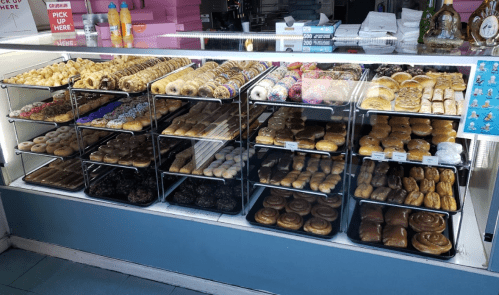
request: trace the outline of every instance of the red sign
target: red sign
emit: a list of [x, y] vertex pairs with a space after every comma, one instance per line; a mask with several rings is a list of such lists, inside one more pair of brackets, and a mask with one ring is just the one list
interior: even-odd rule
[[50, 26], [52, 33], [58, 33], [73, 32], [75, 31], [72, 13], [71, 6], [70, 2], [47, 2], [47, 8]]

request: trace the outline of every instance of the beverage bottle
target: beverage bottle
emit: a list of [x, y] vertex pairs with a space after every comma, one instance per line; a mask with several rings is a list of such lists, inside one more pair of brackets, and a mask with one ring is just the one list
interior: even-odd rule
[[472, 13], [469, 19], [467, 28], [468, 40], [472, 45], [479, 46], [494, 46], [499, 45], [499, 23], [498, 19], [499, 15], [499, 2], [494, 0], [484, 0], [482, 4]]
[[116, 5], [112, 2], [111, 1], [108, 7], [108, 21], [110, 29], [111, 39], [111, 40], [116, 41], [120, 41], [121, 43], [121, 31], [120, 18]]
[[120, 18], [122, 30], [122, 35], [124, 40], [128, 40], [133, 39], [132, 26], [132, 22], [131, 15], [126, 2], [122, 2], [120, 6]]

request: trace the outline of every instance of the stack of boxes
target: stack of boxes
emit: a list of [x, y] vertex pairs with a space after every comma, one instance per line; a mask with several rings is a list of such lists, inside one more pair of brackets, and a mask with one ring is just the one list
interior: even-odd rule
[[333, 52], [335, 48], [333, 45], [333, 39], [334, 33], [337, 29], [341, 23], [341, 21], [332, 21], [323, 25], [318, 26], [318, 21], [312, 21], [306, 23], [303, 27], [303, 37], [302, 52]]
[[[166, 19], [168, 22], [175, 23], [177, 31], [202, 31], [202, 24], [200, 14], [200, 8], [201, 0], [155, 0], [157, 1], [161, 1], [166, 10]], [[168, 38], [170, 41], [170, 48], [195, 49], [200, 49], [201, 47], [200, 40], [196, 38]]]

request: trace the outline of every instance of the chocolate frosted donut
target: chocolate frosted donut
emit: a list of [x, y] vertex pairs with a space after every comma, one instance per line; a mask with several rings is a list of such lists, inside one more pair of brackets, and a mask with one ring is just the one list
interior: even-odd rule
[[422, 212], [412, 213], [409, 220], [409, 224], [412, 229], [417, 232], [435, 232], [442, 233], [446, 228], [446, 223], [442, 215], [434, 213], [421, 211]]

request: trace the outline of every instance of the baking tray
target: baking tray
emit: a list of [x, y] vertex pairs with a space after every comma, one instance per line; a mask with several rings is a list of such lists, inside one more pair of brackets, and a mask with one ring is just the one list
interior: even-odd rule
[[[338, 216], [336, 220], [332, 222], [332, 231], [327, 235], [320, 235], [304, 231], [303, 229], [298, 230], [294, 230], [282, 228], [276, 225], [268, 225], [259, 223], [255, 220], [254, 216], [259, 210], [263, 208], [263, 202], [265, 198], [270, 195], [270, 189], [265, 189], [256, 201], [246, 216], [246, 220], [251, 224], [255, 226], [262, 227], [278, 231], [289, 233], [296, 235], [303, 236], [307, 236], [316, 238], [329, 240], [339, 231], [341, 216], [341, 207], [334, 209], [338, 212]], [[303, 216], [304, 224], [309, 218], [314, 217], [310, 214]], [[281, 214], [285, 212], [285, 208], [279, 211]], [[291, 197], [286, 199], [288, 202], [295, 197]], [[313, 207], [315, 203], [311, 206]]]
[[[361, 105], [365, 98], [365, 94], [367, 90], [370, 86], [372, 79], [369, 81], [364, 81], [361, 83], [361, 87], [358, 95], [358, 99], [356, 104], [356, 108], [368, 114], [396, 115], [403, 116], [416, 117], [420, 117], [438, 119], [442, 119], [458, 121], [461, 119], [462, 115], [441, 115], [430, 113], [423, 113], [409, 112], [397, 111], [393, 110], [389, 111], [370, 109], [365, 109], [361, 107]], [[463, 90], [463, 97], [466, 97], [466, 93], [467, 89]], [[392, 110], [393, 108], [395, 99], [390, 103], [392, 103]], [[378, 76], [374, 76], [373, 79], [377, 77]], [[466, 79], [465, 82], [467, 84]]]
[[[397, 252], [406, 253], [414, 255], [439, 259], [446, 260], [450, 259], [456, 255], [453, 223], [452, 218], [449, 218], [447, 214], [443, 214], [446, 221], [447, 227], [442, 234], [448, 238], [452, 244], [453, 248], [448, 252], [438, 255], [430, 254], [419, 251], [412, 246], [411, 240], [413, 236], [416, 232], [411, 229], [410, 226], [407, 228], [408, 238], [408, 248], [401, 248], [386, 246], [382, 243], [378, 243], [368, 242], [361, 241], [359, 234], [359, 229], [361, 221], [360, 216], [360, 205], [356, 203], [356, 206], [349, 224], [347, 234], [351, 241], [355, 243]], [[383, 215], [387, 209], [383, 209]], [[416, 211], [422, 211], [420, 210], [413, 210]]]
[[295, 107], [315, 109], [319, 109], [328, 110], [334, 113], [335, 109], [348, 106], [352, 102], [354, 97], [360, 90], [362, 83], [357, 83], [367, 80], [369, 69], [365, 69], [362, 74], [359, 80], [352, 88], [347, 96], [350, 99], [340, 104], [335, 105], [323, 104], [325, 103], [317, 104], [311, 104], [300, 102], [288, 101], [280, 102], [282, 101], [255, 100], [251, 99], [251, 92], [256, 85], [261, 81], [267, 77], [271, 72], [276, 69], [273, 69], [260, 78], [248, 91], [248, 97], [251, 104], [263, 105], [276, 106]]
[[[152, 124], [151, 124], [138, 131], [121, 129], [101, 127], [97, 127], [86, 125], [75, 125], [80, 129], [89, 129], [101, 131], [118, 132], [124, 133], [128, 133], [135, 136], [135, 135], [139, 135], [147, 133], [150, 133], [151, 128]], [[162, 116], [161, 118], [157, 119], [158, 123], [167, 121], [171, 121], [174, 118], [188, 109], [188, 106], [185, 104], [175, 111], [171, 113], [168, 113]]]
[[[133, 203], [129, 201], [128, 200], [126, 196], [124, 197], [122, 196], [114, 198], [104, 197], [99, 197], [89, 194], [89, 188], [85, 188], [84, 193], [88, 196], [95, 199], [108, 201], [111, 202], [122, 204], [124, 204], [141, 207], [148, 207], [157, 202], [158, 201], [157, 194], [157, 190], [153, 188], [152, 192], [156, 197], [151, 200], [150, 202], [144, 203]], [[93, 183], [90, 184], [90, 186], [94, 185], [105, 179], [106, 176], [113, 171], [117, 169], [115, 168], [111, 169], [103, 175], [99, 176], [98, 178], [94, 179]]]
[[[66, 160], [74, 158], [79, 156], [80, 155], [80, 151], [76, 151], [72, 154], [69, 156], [58, 156], [51, 154], [46, 153], [42, 153], [20, 150], [17, 145], [14, 149], [17, 155], [18, 154], [31, 154], [39, 156], [43, 156], [53, 158], [58, 158], [62, 160]], [[85, 153], [90, 150], [111, 138], [114, 135], [112, 134], [109, 135], [99, 139], [96, 143], [90, 145], [84, 148], [83, 152]], [[45, 134], [52, 131], [54, 131], [58, 128], [54, 128], [44, 133]], [[33, 141], [34, 138], [38, 137], [43, 136], [43, 134], [35, 137], [27, 141]], [[75, 126], [70, 126], [73, 127]]]
[[[166, 196], [166, 201], [171, 204], [177, 206], [195, 209], [218, 213], [232, 215], [236, 215], [240, 213], [242, 209], [242, 200], [238, 197], [234, 198], [237, 202], [236, 206], [233, 210], [229, 211], [221, 210], [214, 208], [207, 208], [198, 206], [194, 204], [181, 204], [174, 201], [173, 196], [178, 190], [179, 192], [181, 184], [178, 186]], [[231, 179], [222, 185], [230, 187], [239, 184], [240, 180]], [[246, 204], [246, 196], [244, 199]]]
[[359, 201], [383, 205], [387, 205], [404, 208], [415, 209], [421, 211], [427, 211], [437, 213], [449, 214], [453, 215], [461, 211], [462, 207], [463, 200], [461, 198], [459, 187], [459, 180], [458, 171], [455, 167], [451, 166], [433, 166], [420, 164], [410, 163], [401, 163], [397, 164], [393, 163], [389, 163], [391, 167], [398, 166], [404, 166], [405, 177], [409, 177], [409, 173], [410, 169], [415, 166], [424, 167], [438, 167], [450, 169], [454, 171], [455, 175], [455, 181], [453, 187], [453, 195], [456, 201], [456, 211], [448, 211], [441, 209], [436, 209], [424, 207], [424, 203], [421, 207], [410, 205], [392, 203], [385, 201], [381, 201], [370, 199], [364, 199], [359, 197], [355, 197], [354, 193], [357, 186], [357, 179], [359, 175], [360, 171], [361, 165], [358, 165], [357, 171], [352, 179], [352, 184], [349, 188], [349, 193], [351, 197]]
[[[238, 100], [238, 95], [234, 96], [233, 98], [225, 99], [213, 98], [203, 97], [179, 96], [163, 94], [155, 94], [154, 97], [157, 98], [170, 98], [182, 100], [193, 100], [202, 101], [217, 102], [221, 104], [230, 103], [232, 103]], [[269, 72], [275, 68], [271, 66], [267, 69], [255, 77], [244, 84], [239, 90], [239, 94], [245, 91], [254, 83], [260, 79], [260, 77], [261, 77]]]
[[[445, 164], [433, 165], [439, 167], [453, 166], [461, 168], [468, 169], [470, 164], [469, 160], [467, 139], [456, 137], [456, 143], [463, 144], [463, 152], [461, 155], [462, 160], [460, 164], [453, 165], [449, 164]], [[371, 126], [368, 124], [364, 124], [360, 129], [358, 137], [354, 141], [353, 152], [353, 156], [364, 157], [370, 158], [372, 156], [368, 156], [359, 154], [360, 146], [360, 139], [364, 136], [369, 134], [371, 130]], [[437, 146], [432, 143], [432, 137], [431, 135], [424, 137], [418, 136], [411, 133], [411, 139], [422, 139], [426, 141], [430, 144], [430, 148], [429, 152], [434, 156], [437, 150]], [[405, 162], [416, 164], [421, 164], [421, 162], [408, 160]], [[390, 158], [385, 158], [386, 161], [395, 162], [399, 162]], [[408, 152], [405, 144], [404, 149]], [[380, 141], [380, 146], [382, 146], [381, 143]]]
[[[26, 175], [21, 179], [25, 182], [29, 184], [39, 186], [61, 190], [69, 192], [76, 192], [81, 190], [84, 189], [85, 185], [85, 181], [83, 180], [82, 184], [74, 189], [69, 189], [67, 188], [54, 185], [46, 184], [40, 182], [36, 182], [30, 181], [25, 179], [27, 175]], [[90, 171], [87, 172], [92, 173], [96, 173], [100, 174], [90, 180], [91, 181], [99, 177], [104, 173], [106, 173], [108, 170], [103, 167], [98, 167], [92, 166]], [[29, 173], [28, 175], [44, 167], [48, 167], [48, 163], [47, 165], [44, 165]]]
[[[42, 124], [53, 125], [59, 127], [68, 125], [74, 123], [74, 118], [69, 120], [70, 121], [63, 122], [59, 122], [40, 120], [35, 120], [20, 118], [11, 118], [8, 113], [6, 116], [8, 119], [9, 123], [16, 122], [26, 122]], [[47, 98], [43, 100], [40, 102], [46, 103], [50, 103], [53, 99], [51, 98]]]

